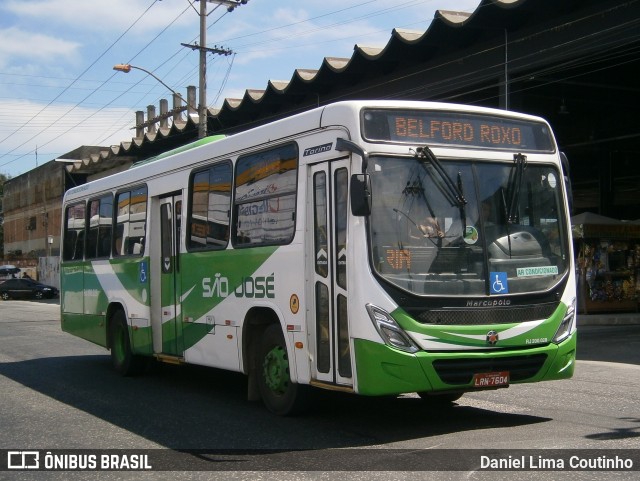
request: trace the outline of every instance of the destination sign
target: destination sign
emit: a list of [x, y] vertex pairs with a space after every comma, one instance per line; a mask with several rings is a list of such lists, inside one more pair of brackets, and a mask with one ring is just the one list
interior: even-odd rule
[[554, 145], [550, 131], [544, 123], [526, 121], [504, 117], [475, 114], [463, 112], [381, 109], [364, 111], [363, 118], [363, 134], [366, 139], [372, 141], [385, 141], [418, 144], [463, 146], [467, 147], [536, 152], [554, 152]]

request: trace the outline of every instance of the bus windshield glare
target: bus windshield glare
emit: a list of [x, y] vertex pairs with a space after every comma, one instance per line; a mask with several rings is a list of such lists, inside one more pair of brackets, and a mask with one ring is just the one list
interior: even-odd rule
[[[521, 162], [486, 162], [463, 160], [440, 162], [445, 172], [440, 172], [433, 164], [418, 156], [414, 158], [383, 156], [370, 158], [369, 170], [372, 182], [372, 211], [369, 224], [370, 228], [372, 263], [375, 271], [389, 283], [417, 295], [460, 295], [481, 296], [539, 292], [549, 289], [561, 279], [569, 265], [569, 248], [562, 217], [563, 203], [559, 171], [552, 165], [530, 164], [523, 166]], [[464, 196], [464, 202], [457, 201], [451, 190]]]

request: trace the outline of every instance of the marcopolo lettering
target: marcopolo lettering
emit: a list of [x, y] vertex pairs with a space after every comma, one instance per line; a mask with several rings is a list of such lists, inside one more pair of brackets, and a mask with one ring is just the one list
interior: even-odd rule
[[488, 307], [503, 306], [507, 306], [511, 305], [511, 300], [507, 299], [497, 299], [493, 300], [481, 300], [483, 301], [475, 300], [466, 300], [466, 307]]

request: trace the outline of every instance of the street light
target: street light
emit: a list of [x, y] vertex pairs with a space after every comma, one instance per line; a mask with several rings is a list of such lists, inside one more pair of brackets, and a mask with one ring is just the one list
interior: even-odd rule
[[129, 73], [132, 69], [136, 69], [144, 72], [155, 79], [175, 95], [176, 95], [189, 107], [195, 109], [188, 101], [184, 99], [182, 95], [174, 90], [152, 72], [146, 69], [136, 66], [129, 64], [116, 64], [112, 69], [120, 72]]
[[182, 100], [184, 100], [181, 95], [170, 87], [158, 77], [150, 71], [146, 69], [136, 66], [129, 64], [117, 64], [113, 66], [113, 70], [120, 71], [120, 72], [129, 73], [131, 69], [135, 69], [140, 70], [151, 76], [164, 86], [166, 88], [174, 94], [178, 95]]

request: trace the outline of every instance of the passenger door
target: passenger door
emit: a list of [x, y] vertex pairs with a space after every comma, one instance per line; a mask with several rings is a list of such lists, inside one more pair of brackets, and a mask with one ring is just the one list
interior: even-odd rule
[[180, 295], [181, 291], [180, 280], [180, 252], [182, 197], [178, 194], [167, 194], [159, 199], [156, 205], [159, 222], [159, 230], [155, 248], [152, 252], [153, 257], [151, 261], [154, 266], [154, 271], [159, 273], [159, 281], [152, 285], [152, 292], [159, 292], [160, 296], [152, 296], [152, 310], [157, 321], [153, 323], [154, 335], [154, 349], [157, 353], [160, 347], [161, 353], [169, 355], [182, 356], [183, 352]]
[[312, 238], [312, 255], [309, 260], [307, 280], [310, 284], [307, 289], [311, 303], [308, 329], [312, 334], [313, 344], [310, 348], [314, 362], [312, 369], [312, 377], [320, 381], [347, 386], [353, 386], [348, 315], [347, 274], [347, 238], [349, 167], [348, 160], [335, 160], [310, 167], [309, 188], [309, 197], [308, 228]]

